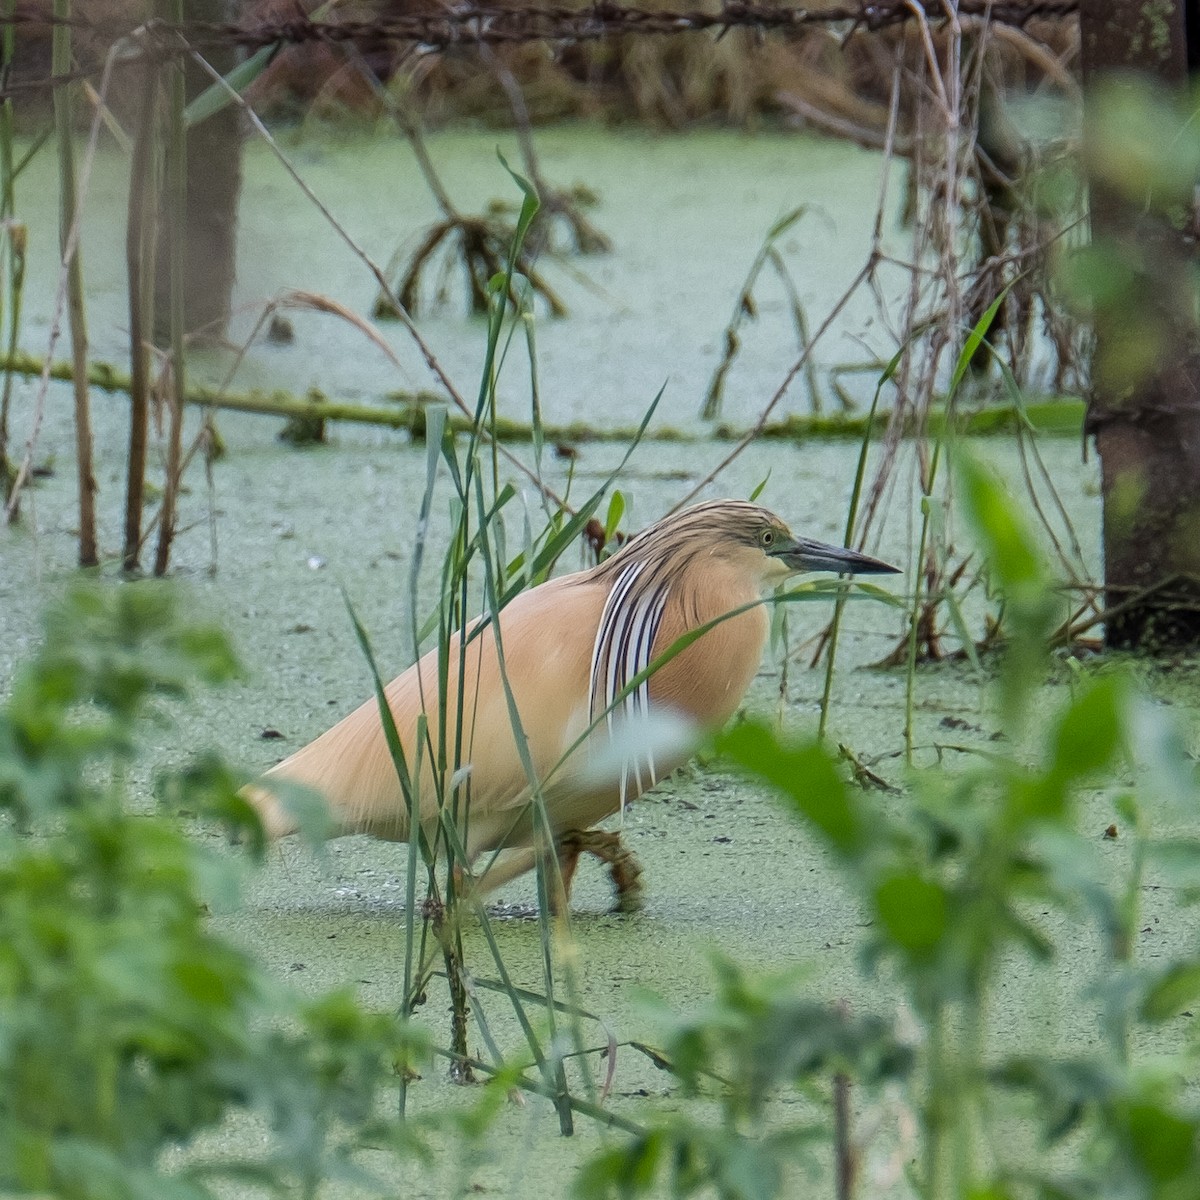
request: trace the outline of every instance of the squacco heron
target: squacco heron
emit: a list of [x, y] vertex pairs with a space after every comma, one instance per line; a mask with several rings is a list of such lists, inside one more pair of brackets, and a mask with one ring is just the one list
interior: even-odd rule
[[[687, 759], [683, 742], [655, 746], [638, 732], [657, 714], [673, 714], [698, 731], [713, 730], [731, 718], [758, 669], [770, 628], [764, 598], [789, 576], [804, 571], [891, 573], [897, 569], [861, 553], [794, 536], [777, 516], [753, 503], [724, 500], [690, 506], [652, 525], [597, 567], [548, 581], [517, 596], [499, 613], [500, 654], [491, 623], [483, 622], [469, 635], [462, 661], [461, 724], [458, 728], [460, 649], [457, 637], [450, 644], [445, 747], [461, 746], [462, 765], [453, 775], [457, 827], [468, 859], [481, 872], [475, 886], [489, 891], [535, 865], [534, 783], [520, 753], [509, 701], [511, 695], [552, 831], [566, 903], [581, 851], [608, 861], [622, 908], [637, 906], [639, 869], [616, 835], [593, 828]], [[272, 782], [303, 784], [325, 796], [339, 833], [363, 833], [404, 842], [410, 834], [406, 802], [374, 698], [267, 773], [263, 785], [245, 790], [271, 837], [295, 831], [295, 821], [271, 790]], [[414, 802], [431, 845], [440, 815], [433, 768], [440, 739], [437, 653], [434, 649], [392, 681], [384, 690], [409, 764], [421, 763]], [[630, 684], [685, 634], [712, 625], [631, 689]]]

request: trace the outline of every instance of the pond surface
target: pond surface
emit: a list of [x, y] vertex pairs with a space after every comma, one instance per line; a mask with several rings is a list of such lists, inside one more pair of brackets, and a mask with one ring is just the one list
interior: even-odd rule
[[[806, 212], [780, 240], [779, 249], [814, 332], [866, 261], [883, 175], [880, 156], [838, 143], [801, 135], [712, 132], [670, 138], [581, 127], [538, 131], [542, 172], [553, 185], [585, 184], [598, 199], [587, 215], [613, 242], [612, 254], [543, 262], [544, 274], [570, 307], [569, 318], [538, 323], [539, 374], [546, 421], [633, 426], [665, 384], [658, 424], [700, 430], [699, 413], [740, 288], [771, 225], [799, 206]], [[262, 142], [248, 142], [241, 212], [234, 343], [247, 338], [266, 303], [288, 291], [312, 292], [369, 317], [377, 290], [373, 277]], [[439, 213], [404, 138], [348, 133], [317, 138], [284, 135], [282, 148], [300, 176], [354, 241], [381, 267], [413, 250]], [[353, 325], [326, 314], [296, 313], [293, 345], [254, 344], [233, 382], [234, 389], [319, 389], [332, 398], [359, 399], [435, 385], [404, 330], [389, 322], [380, 327], [404, 364], [399, 372]], [[122, 365], [129, 359], [124, 247], [127, 160], [112, 147], [101, 147], [86, 200], [82, 242], [93, 355]], [[724, 416], [736, 425], [747, 425], [772, 396], [798, 351], [786, 289], [769, 270], [756, 290], [760, 316], [742, 327], [743, 349], [727, 383]], [[479, 214], [497, 200], [516, 207], [521, 195], [496, 156], [499, 149], [514, 166], [521, 161], [512, 135], [494, 132], [446, 132], [429, 137], [429, 151], [456, 206], [463, 214]], [[459, 390], [473, 399], [482, 360], [482, 323], [464, 319], [466, 298], [461, 268], [448, 270], [446, 304], [432, 303], [441, 270], [435, 260], [419, 327]], [[55, 223], [25, 215], [31, 223], [24, 347], [43, 354], [53, 308], [57, 238]], [[890, 357], [896, 346], [882, 334], [875, 300], [861, 288], [816, 356], [824, 364]], [[519, 343], [510, 354], [502, 409], [516, 419], [529, 420], [528, 355]], [[51, 204], [57, 190], [54, 156], [44, 150], [22, 176], [20, 194]], [[903, 171], [894, 170], [882, 225], [894, 250], [908, 241], [897, 216]], [[232, 356], [210, 354], [193, 369], [218, 381]], [[776, 412], [807, 411], [811, 400], [801, 380]], [[868, 403], [876, 375], [846, 375], [844, 385]], [[899, 297], [904, 280], [885, 268], [879, 276], [885, 297]], [[825, 386], [825, 406], [838, 407]]]
[[[199, 470], [190, 475], [174, 562], [195, 611], [229, 630], [247, 666], [244, 681], [198, 700], [152, 736], [146, 767], [178, 763], [209, 745], [254, 771], [309, 741], [369, 694], [369, 680], [341, 599], [345, 586], [389, 676], [410, 662], [408, 575], [426, 452], [399, 435], [340, 426], [327, 446], [298, 451], [279, 444], [271, 419], [222, 415], [228, 455], [214, 466], [210, 489]], [[540, 135], [546, 174], [561, 182], [581, 178], [602, 194], [595, 221], [618, 241], [617, 255], [585, 264], [607, 296], [564, 282], [574, 315], [538, 326], [541, 391], [547, 418], [628, 424], [667, 379], [660, 422], [692, 426], [737, 288], [767, 226], [794, 204], [814, 206], [784, 245], [806, 299], [819, 314], [859, 266], [880, 180], [875, 157], [799, 138], [704, 134], [669, 140], [565, 130]], [[815, 841], [766, 790], [711, 767], [689, 766], [627, 812], [624, 835], [645, 866], [646, 911], [614, 917], [603, 872], [585, 863], [575, 888], [573, 929], [581, 1002], [604, 1021], [588, 1037], [654, 1041], [656, 1029], [637, 998], [647, 984], [680, 1010], [702, 1006], [714, 990], [709, 956], [714, 950], [763, 970], [802, 967], [813, 997], [893, 1011], [896, 982], [862, 970], [863, 915]], [[315, 992], [350, 983], [374, 1006], [395, 1007], [402, 967], [404, 849], [364, 839], [339, 840], [322, 861], [286, 842], [247, 883], [244, 906], [213, 921], [297, 987]], [[53, 387], [36, 458], [53, 469], [28, 493], [22, 529], [0, 533], [0, 687], [37, 639], [40, 611], [73, 577], [75, 512], [67, 388]], [[365, 312], [373, 285], [260, 148], [250, 152], [239, 294], [249, 306], [285, 287], [316, 290]], [[396, 1185], [406, 1197], [563, 1195], [571, 1168], [600, 1138], [585, 1120], [576, 1139], [561, 1139], [549, 1104], [533, 1099], [505, 1110], [480, 1159], [457, 1163], [454, 1148]], [[305, 177], [380, 260], [434, 211], [400, 142], [348, 140], [291, 148]], [[831, 733], [893, 783], [903, 783], [904, 675], [872, 668], [903, 636], [902, 614], [867, 602], [849, 609], [832, 706]], [[1045, 922], [1061, 952], [1052, 973], [1017, 959], [1006, 965], [991, 1033], [998, 1044], [1062, 1050], [1097, 1039], [1097, 1013], [1076, 998], [1101, 958], [1094, 930]], [[807, 535], [840, 542], [858, 453], [855, 445], [774, 443], [755, 445], [702, 494], [746, 497], [769, 475], [762, 501]], [[402, 382], [357, 332], [327, 317], [301, 316], [293, 347], [255, 346], [234, 386], [319, 387], [333, 395], [362, 396], [429, 382], [400, 335], [391, 335], [409, 364]], [[989, 747], [996, 724], [987, 681], [960, 662], [920, 669], [915, 717], [919, 762], [953, 769], [961, 747]], [[773, 648], [746, 704], [811, 733], [824, 679], [808, 662], [826, 611], [806, 604], [792, 611], [786, 644]], [[120, 163], [106, 154], [93, 193], [110, 215], [89, 217], [88, 262], [95, 354], [120, 361], [123, 347], [119, 240]], [[703, 477], [728, 447], [649, 442], [637, 449], [621, 479], [634, 529], [654, 519]], [[795, 356], [783, 301], [768, 306], [730, 382], [728, 416], [750, 420]], [[1091, 573], [1099, 572], [1097, 470], [1070, 441], [1041, 447]], [[492, 154], [498, 135], [454, 134], [430, 142], [463, 209], [511, 192]], [[501, 950], [517, 984], [539, 990], [541, 952], [531, 879], [503, 888], [494, 909]], [[102, 545], [110, 557], [118, 547], [126, 408], [122, 397], [96, 397]], [[903, 450], [873, 551], [905, 568], [893, 590], [911, 587], [917, 516], [912, 451]], [[619, 1052], [611, 1106], [634, 1120], [682, 1103], [669, 1077], [627, 1046]], [[438, 354], [468, 395], [482, 355], [483, 327], [454, 311], [421, 322]], [[1142, 954], [1167, 956], [1193, 936], [1168, 888], [1147, 889]], [[621, 447], [590, 445], [570, 462], [547, 458], [547, 482], [582, 497], [619, 464]], [[1112, 798], [1100, 792], [1086, 800], [1083, 828], [1116, 869], [1128, 860], [1128, 841], [1104, 839]], [[44, 262], [54, 231], [33, 227], [38, 262], [25, 344], [34, 351], [47, 311]], [[1198, 712], [1195, 671], [1149, 678], [1159, 702]], [[997, 439], [976, 447], [1009, 479], [1015, 503], [1031, 506], [1014, 447]], [[437, 1066], [412, 1091], [418, 1112], [458, 1102]], [[858, 357], [868, 309], [852, 309], [833, 353]], [[484, 1001], [494, 1034], [511, 1051], [521, 1043], [499, 997]], [[423, 1016], [438, 1041], [446, 1037], [445, 996], [433, 990]], [[469, 965], [483, 978], [493, 974], [481, 935], [469, 929]], [[872, 1171], [884, 1172], [898, 1144], [891, 1111]], [[789, 1099], [770, 1121], [808, 1120], [816, 1113]], [[529, 396], [519, 368], [503, 391], [515, 407]], [[1070, 683], [1050, 679], [1039, 701], [1049, 712]], [[446, 492], [435, 512], [433, 558], [445, 533]], [[799, 1176], [790, 1195], [829, 1190], [826, 1182]], [[428, 577], [415, 600], [423, 613], [433, 598]], [[231, 1130], [229, 1147], [259, 1133]]]
[[[145, 767], [176, 763], [211, 745], [252, 770], [266, 767], [325, 728], [369, 693], [369, 681], [338, 591], [344, 585], [372, 635], [385, 674], [410, 661], [406, 635], [411, 534], [424, 471], [424, 450], [392, 437], [345, 432], [333, 446], [297, 452], [275, 442], [271, 422], [239, 416], [221, 422], [231, 453], [215, 467], [211, 498], [198, 476], [185, 500], [177, 569], [196, 614], [217, 618], [232, 634], [248, 669], [245, 681], [201, 698], [152, 735]], [[581, 1002], [605, 1024], [585, 1030], [590, 1042], [655, 1040], [657, 1027], [639, 1003], [647, 985], [680, 1011], [704, 1004], [714, 988], [709, 956], [714, 950], [761, 970], [801, 967], [812, 996], [892, 1011], [898, 990], [889, 978], [860, 970], [864, 917], [816, 841], [762, 788], [712, 768], [690, 767], [628, 810], [623, 833], [645, 868], [647, 908], [636, 917], [610, 916], [611, 892], [599, 866], [585, 862], [575, 890], [573, 929]], [[215, 925], [260, 957], [283, 979], [308, 992], [350, 984], [372, 1005], [395, 1006], [402, 967], [403, 848], [359, 838], [332, 842], [323, 861], [290, 842], [274, 851], [267, 869], [247, 879], [244, 906], [215, 915]], [[481, 1159], [463, 1165], [449, 1148], [434, 1173], [412, 1167], [404, 1195], [438, 1197], [477, 1187], [494, 1196], [561, 1195], [566, 1174], [601, 1136], [583, 1119], [575, 1139], [561, 1140], [550, 1105], [533, 1098], [504, 1111]], [[881, 604], [852, 607], [834, 694], [831, 733], [893, 783], [902, 783], [904, 673], [869, 669], [900, 639], [902, 618]], [[1062, 949], [1053, 974], [1016, 959], [1005, 969], [991, 1031], [998, 1044], [1078, 1048], [1098, 1038], [1097, 1012], [1077, 1003], [1078, 985], [1102, 960], [1092, 928], [1043, 921]], [[33, 490], [38, 532], [6, 536], [0, 588], [0, 677], [34, 643], [39, 609], [72, 577], [74, 495], [69, 473], [60, 471]], [[725, 476], [720, 489], [742, 496], [769, 470], [765, 500], [806, 533], [836, 538], [854, 467], [855, 449], [843, 444], [800, 447], [759, 446]], [[919, 761], [932, 767], [940, 746], [989, 747], [996, 724], [986, 684], [961, 663], [920, 670], [916, 714]], [[519, 985], [540, 989], [540, 952], [531, 878], [502, 888], [492, 912], [505, 963]], [[656, 443], [636, 451], [626, 480], [639, 524], [667, 506], [693, 476], [696, 448]], [[823, 676], [800, 649], [825, 620], [821, 607], [805, 605], [792, 612], [784, 719], [800, 731], [814, 729]], [[682, 1104], [669, 1078], [627, 1045], [618, 1052], [612, 1108], [634, 1119]], [[1085, 546], [1096, 545], [1094, 471], [1065, 440], [1044, 447]], [[1146, 892], [1144, 953], [1165, 956], [1193, 936], [1167, 888]], [[1126, 863], [1127, 843], [1102, 839], [1113, 816], [1110, 796], [1098, 793], [1085, 806], [1084, 827], [1116, 869]], [[411, 1092], [416, 1111], [433, 1111], [462, 1100], [436, 1065]], [[779, 710], [781, 650], [770, 655], [746, 703], [758, 712]], [[522, 1041], [503, 999], [483, 995], [492, 1034], [512, 1052]], [[909, 565], [907, 499], [889, 522], [880, 554]], [[617, 447], [586, 447], [575, 471], [589, 482], [617, 464]], [[1161, 699], [1195, 707], [1196, 675], [1184, 673], [1154, 683]], [[103, 455], [104, 521], [115, 529], [118, 457]], [[485, 944], [473, 926], [468, 932], [469, 965], [483, 980], [495, 976]], [[446, 1036], [446, 999], [435, 987], [422, 1016], [438, 1040]], [[792, 1099], [772, 1110], [773, 1123], [814, 1119], [820, 1113]], [[979, 448], [1016, 479], [1012, 449], [992, 440]], [[1040, 696], [1047, 711], [1066, 696], [1066, 672]], [[233, 1130], [223, 1148], [252, 1143], [257, 1131]], [[215, 518], [216, 572], [211, 575], [210, 504]], [[883, 1160], [896, 1148], [891, 1131], [879, 1140]], [[550, 480], [565, 486], [565, 464], [554, 463]], [[943, 748], [949, 770], [962, 756]]]

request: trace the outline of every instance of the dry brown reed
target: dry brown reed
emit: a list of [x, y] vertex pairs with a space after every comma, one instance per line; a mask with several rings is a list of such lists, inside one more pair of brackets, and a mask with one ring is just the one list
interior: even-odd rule
[[[863, 494], [857, 540], [864, 543], [880, 524], [897, 483], [903, 444], [912, 454], [912, 477], [924, 513], [907, 647], [908, 662], [943, 657], [942, 636], [955, 614], [960, 592], [978, 585], [978, 574], [956, 544], [950, 478], [942, 467], [943, 438], [921, 438], [902, 444], [905, 428], [923, 428], [931, 409], [944, 398], [948, 408], [962, 402], [973, 374], [1017, 396], [1050, 351], [1053, 388], [1079, 381], [1081, 354], [1079, 327], [1062, 313], [1049, 286], [1050, 252], [1069, 231], [1043, 217], [1028, 197], [1028, 180], [1037, 165], [1035, 153], [1006, 121], [998, 98], [1015, 52], [1024, 65], [1040, 60], [1025, 41], [997, 40], [992, 27], [973, 19], [948, 19], [933, 27], [918, 4], [912, 4], [915, 20], [898, 43], [895, 68], [899, 94], [907, 94], [911, 126], [910, 189], [912, 241], [905, 266], [909, 279], [907, 299], [899, 313], [879, 312], [890, 323], [899, 349], [889, 421], [874, 474]], [[1082, 584], [1088, 577], [1065, 510], [1031, 440], [1020, 432], [1018, 442], [1032, 505], [1043, 517], [1067, 579]], [[969, 338], [986, 322], [985, 336], [963, 360]]]
[[[819, 343], [857, 291], [866, 288], [875, 296], [878, 321], [897, 351], [881, 385], [888, 418], [847, 534], [861, 547], [875, 539], [899, 489], [914, 490], [924, 516], [911, 575], [915, 580], [908, 632], [890, 659], [901, 662], [944, 657], [947, 630], [962, 641], [961, 596], [980, 584], [979, 572], [956, 545], [950, 480], [941, 468], [946, 434], [922, 435], [935, 408], [950, 411], [938, 428], [954, 431], [954, 408], [968, 396], [980, 403], [999, 393], [1018, 403], [1026, 386], [1055, 391], [1084, 386], [1085, 346], [1080, 324], [1064, 312], [1051, 285], [1051, 257], [1074, 229], [1043, 212], [1030, 185], [1050, 155], [1067, 153], [1068, 144], [1038, 149], [1017, 135], [999, 98], [1016, 85], [1057, 90], [1068, 103], [1078, 99], [1073, 41], [1039, 42], [1030, 30], [1003, 32], [975, 18], [956, 18], [947, 4], [934, 21], [914, 2], [910, 25], [837, 48], [819, 32], [802, 39], [814, 70], [799, 90], [781, 95], [788, 108], [820, 128], [885, 151], [886, 163], [871, 250], [852, 284], [825, 316], [747, 434], [680, 504], [707, 488], [758, 435], [802, 371], [808, 370]], [[1085, 597], [1075, 618], [1080, 626], [1096, 619], [1079, 545], [1034, 441], [1024, 429], [1018, 433], [1019, 456], [1032, 507], [1043, 520], [1064, 577]], [[902, 257], [884, 250], [883, 222], [895, 177], [904, 175], [909, 245]], [[908, 289], [900, 305], [884, 288], [881, 269], [902, 270]], [[886, 74], [891, 90], [879, 96], [876, 82]]]
[[[699, 31], [670, 36], [629, 33], [576, 43], [517, 43], [490, 48], [519, 84], [532, 124], [579, 118], [630, 120], [672, 128], [712, 119], [741, 125], [790, 116], [793, 106], [781, 93], [801, 100], [815, 114], [880, 137], [886, 123], [892, 66], [905, 45], [920, 45], [916, 20], [895, 28], [851, 31], [848, 24], [802, 26], [786, 34], [764, 34], [753, 28], [734, 28], [718, 35]], [[401, 82], [408, 102], [428, 127], [464, 119], [508, 125], [511, 119], [505, 84], [495, 71], [480, 68], [484, 50], [464, 43], [442, 51], [377, 39], [354, 47], [378, 79]], [[379, 93], [348, 60], [347, 48], [332, 41], [310, 41], [282, 48], [249, 97], [263, 115], [337, 117], [349, 114], [384, 114]], [[1031, 89], [1046, 80], [1063, 89], [1072, 86], [1075, 35], [1071, 22], [1032, 19], [1024, 28], [985, 25], [978, 17], [956, 18], [962, 32], [986, 28], [992, 69], [1000, 71], [1007, 86]], [[438, 0], [347, 0], [329, 18], [346, 22], [445, 13]], [[295, 16], [292, 0], [259, 0], [249, 6], [248, 20], [268, 24]], [[721, 12], [720, 0], [697, 0], [683, 7], [674, 0], [639, 0], [642, 10]], [[589, 0], [560, 0], [559, 8], [585, 10]], [[901, 130], [908, 126], [914, 108], [905, 94]], [[804, 6], [815, 15], [838, 6], [828, 2]], [[932, 21], [943, 22], [943, 7], [931, 5]]]

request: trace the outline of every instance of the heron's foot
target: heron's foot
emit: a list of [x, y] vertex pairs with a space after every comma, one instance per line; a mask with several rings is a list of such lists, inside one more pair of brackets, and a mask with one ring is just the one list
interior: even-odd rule
[[[623, 844], [619, 832], [593, 830], [573, 831], [562, 836], [559, 841], [559, 853], [564, 885], [569, 896], [569, 880], [573, 875], [581, 853], [586, 852], [598, 858], [607, 865], [616, 892], [615, 911], [630, 913], [640, 911], [643, 905], [642, 869], [634, 853]], [[569, 874], [566, 864], [568, 858], [570, 863]]]
[[478, 1082], [469, 1062], [457, 1059], [453, 1059], [450, 1064], [448, 1072], [448, 1078], [451, 1083], [457, 1086], [472, 1086]]
[[641, 911], [644, 905], [644, 890], [642, 880], [642, 868], [635, 854], [618, 842], [616, 855], [609, 863], [609, 871], [616, 893], [615, 910], [624, 913], [635, 913]]

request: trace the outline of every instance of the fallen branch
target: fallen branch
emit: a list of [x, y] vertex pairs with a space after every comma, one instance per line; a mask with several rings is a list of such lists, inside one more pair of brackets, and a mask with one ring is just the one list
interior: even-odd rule
[[[302, 398], [283, 391], [234, 393], [191, 384], [184, 397], [185, 404], [292, 419], [318, 419], [374, 425], [408, 431], [414, 439], [424, 438], [427, 407], [448, 404], [447, 398], [432, 392], [391, 393], [388, 404], [357, 404], [328, 399], [316, 391]], [[885, 429], [890, 413], [878, 412], [873, 416], [841, 413], [792, 415], [777, 422], [757, 424], [749, 431], [722, 424], [705, 433], [662, 427], [644, 434], [646, 441], [693, 443], [754, 440], [862, 439], [867, 433]], [[971, 437], [1007, 433], [1019, 426], [1052, 436], [1080, 436], [1084, 412], [1082, 400], [1053, 397], [1020, 405], [1000, 404], [972, 411], [954, 409], [954, 431]], [[597, 442], [629, 443], [639, 435], [635, 427], [603, 429], [579, 422], [542, 428], [543, 441], [568, 447], [574, 443]], [[51, 364], [48, 373], [43, 360], [30, 354], [0, 355], [0, 370], [28, 376], [47, 374], [50, 379], [72, 382], [72, 364], [63, 360]], [[87, 382], [100, 391], [129, 394], [131, 387], [130, 375], [104, 362], [90, 362]], [[946, 412], [940, 408], [929, 410], [919, 426], [915, 417], [905, 421], [901, 436], [940, 436], [946, 429]], [[497, 417], [494, 432], [498, 441], [517, 442], [533, 440], [532, 425]], [[469, 419], [451, 413], [448, 427], [459, 433], [471, 428]]]

